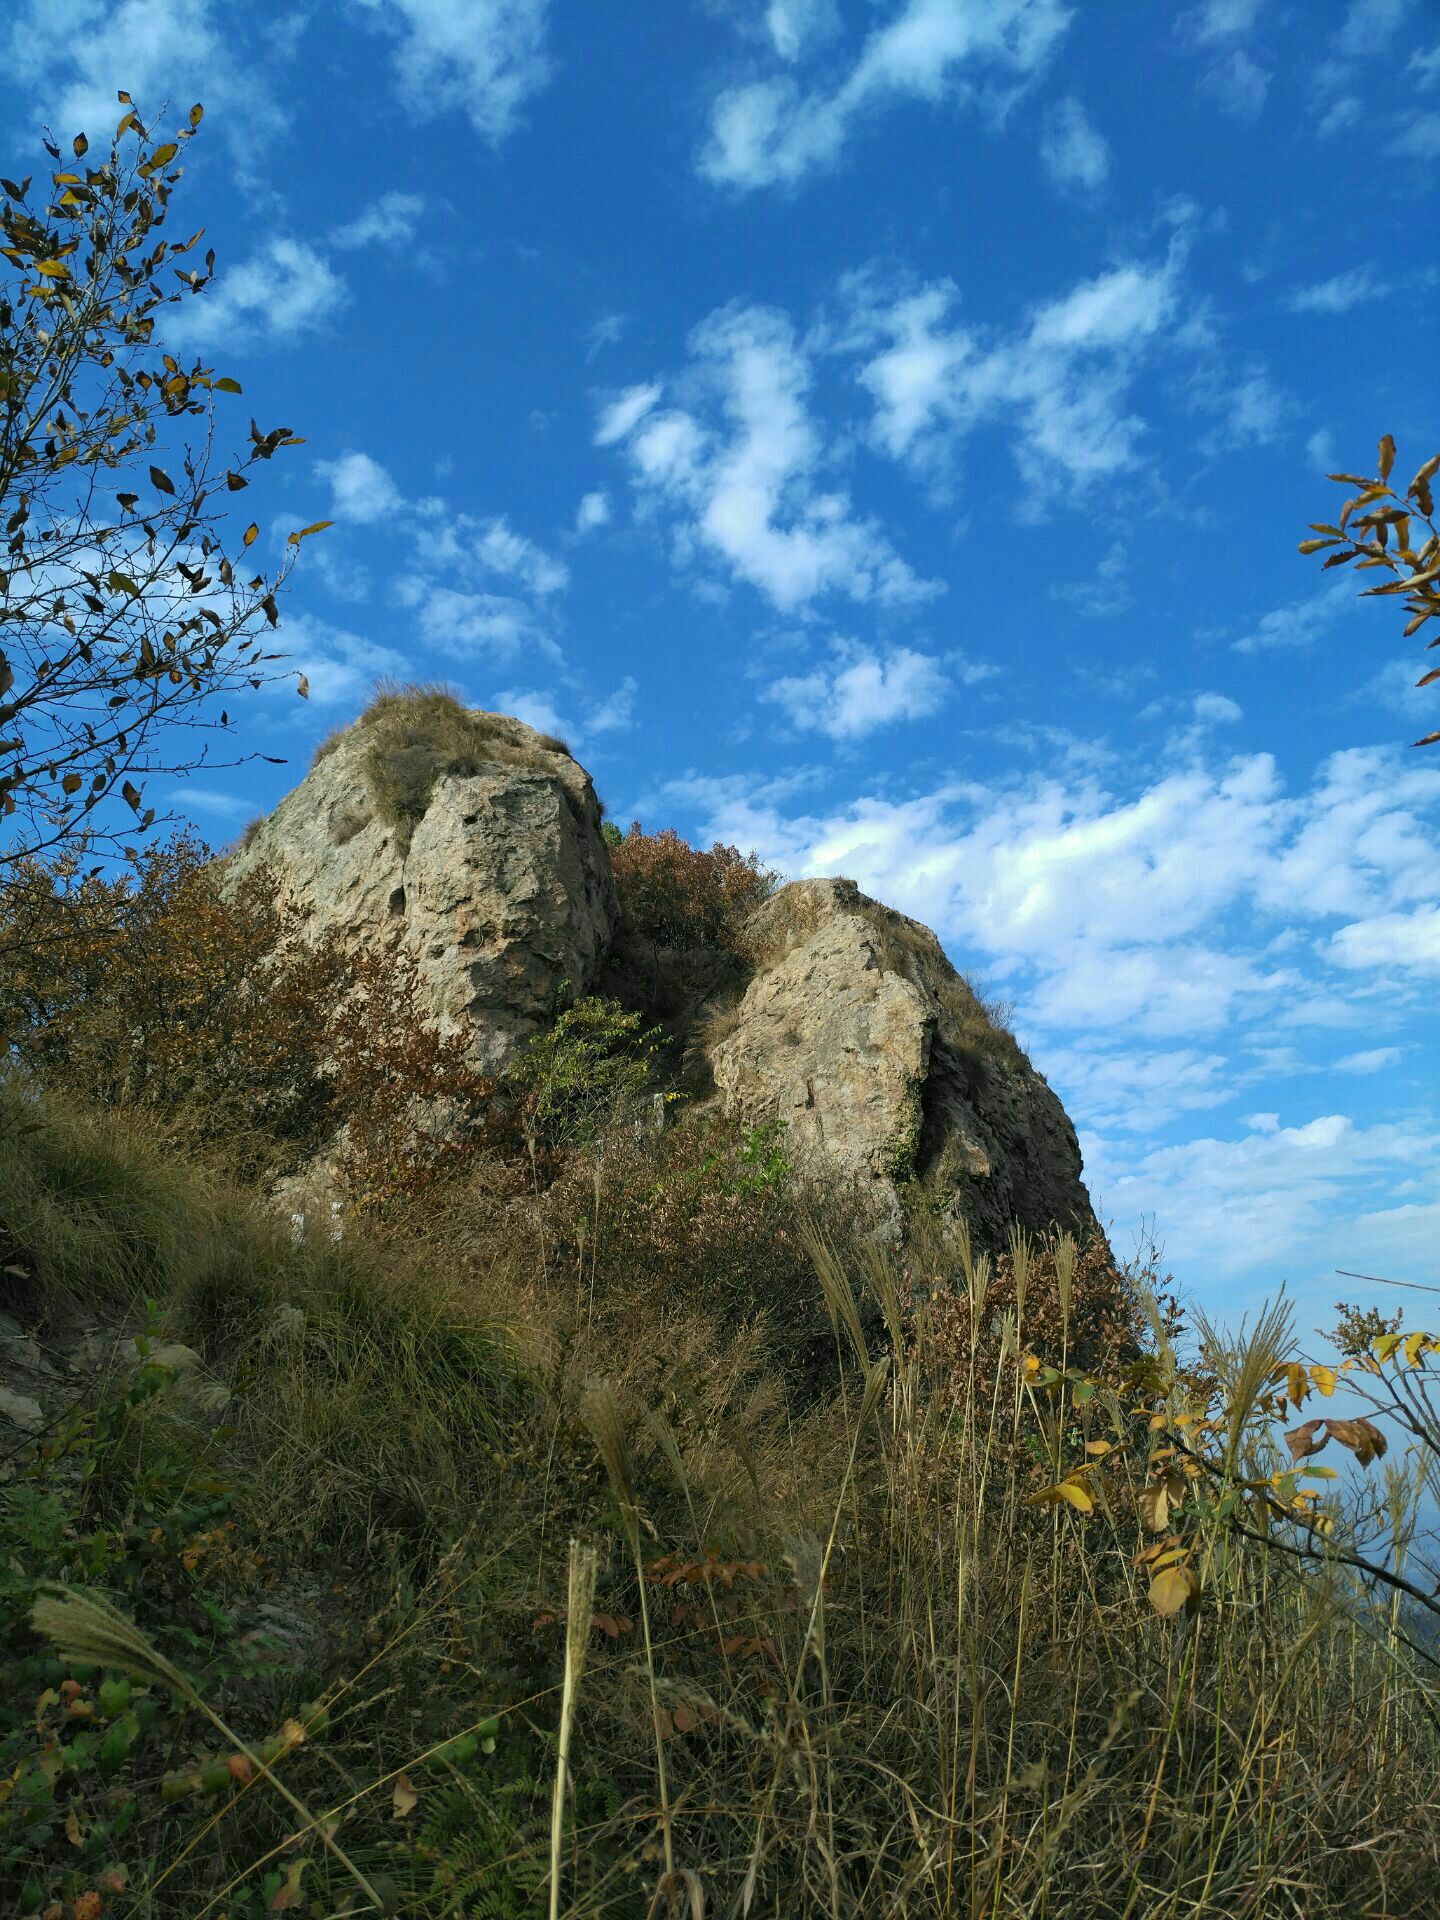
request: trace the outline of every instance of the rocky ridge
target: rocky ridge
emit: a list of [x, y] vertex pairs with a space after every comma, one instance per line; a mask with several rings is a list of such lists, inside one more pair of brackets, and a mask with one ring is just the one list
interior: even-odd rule
[[[688, 970], [704, 984], [674, 1024], [713, 1086], [708, 1097], [747, 1125], [783, 1121], [786, 1153], [799, 1165], [870, 1200], [878, 1222], [898, 1228], [904, 1187], [922, 1175], [944, 1211], [964, 1214], [980, 1247], [1001, 1247], [1012, 1222], [1040, 1232], [1056, 1224], [1087, 1234], [1096, 1228], [1074, 1129], [1058, 1099], [1008, 1032], [992, 1021], [928, 928], [867, 898], [849, 879], [789, 882], [758, 910], [747, 930], [750, 974], [739, 995], [732, 968]], [[403, 948], [413, 957], [434, 1018], [445, 1031], [468, 1034], [477, 1063], [492, 1071], [549, 1020], [561, 996], [596, 990], [620, 933], [616, 890], [591, 779], [561, 744], [506, 716], [463, 712], [468, 744], [458, 758], [431, 755], [398, 814], [387, 767], [377, 772], [376, 745], [415, 755], [414, 740], [381, 741], [363, 718], [328, 742], [311, 771], [230, 857], [237, 875], [263, 863], [273, 870], [315, 933]]]

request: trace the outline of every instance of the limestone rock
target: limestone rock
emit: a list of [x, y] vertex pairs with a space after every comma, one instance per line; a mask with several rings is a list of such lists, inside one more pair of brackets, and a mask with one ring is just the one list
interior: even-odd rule
[[1013, 1221], [1039, 1233], [1057, 1224], [1087, 1234], [1097, 1225], [1081, 1176], [1081, 1157], [1073, 1128], [1056, 1096], [1010, 1036], [990, 1020], [929, 929], [871, 900], [847, 879], [791, 882], [760, 909], [746, 930], [757, 956], [757, 969], [723, 1037], [712, 1042], [709, 1056], [717, 1091], [725, 1107], [750, 1124], [779, 1118], [786, 1123], [786, 1150], [798, 1162], [869, 1197], [881, 1219], [898, 1226], [901, 1184], [918, 1175], [969, 1221], [978, 1247], [1001, 1248]]
[[613, 879], [600, 830], [600, 811], [589, 777], [561, 745], [509, 716], [464, 711], [451, 701], [440, 718], [463, 734], [459, 751], [436, 751], [399, 819], [385, 783], [397, 768], [403, 781], [427, 746], [403, 737], [394, 746], [394, 767], [376, 764], [392, 745], [366, 715], [328, 742], [308, 776], [249, 835], [229, 862], [236, 877], [263, 864], [273, 869], [317, 936], [333, 932], [357, 948], [403, 948], [415, 959], [428, 1007], [442, 1031], [467, 1035], [478, 1066], [497, 1069], [517, 1043], [547, 1023], [564, 981], [576, 995], [590, 990], [618, 918]]

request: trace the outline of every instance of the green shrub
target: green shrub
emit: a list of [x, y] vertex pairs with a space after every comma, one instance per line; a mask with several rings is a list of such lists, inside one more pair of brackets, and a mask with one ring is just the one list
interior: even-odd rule
[[522, 1095], [522, 1133], [548, 1153], [590, 1142], [610, 1119], [627, 1110], [635, 1113], [648, 1092], [664, 1099], [656, 1084], [663, 1038], [658, 1028], [645, 1029], [640, 1014], [625, 1011], [615, 1000], [589, 996], [563, 1009], [548, 1030], [530, 1038], [505, 1070], [505, 1079]]

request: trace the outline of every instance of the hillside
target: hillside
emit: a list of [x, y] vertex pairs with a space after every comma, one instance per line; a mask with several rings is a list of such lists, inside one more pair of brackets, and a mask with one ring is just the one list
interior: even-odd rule
[[[12, 1062], [0, 1085], [0, 1643], [0, 1880], [15, 1911], [82, 1920], [123, 1913], [653, 1914], [1139, 1916], [1427, 1914], [1440, 1844], [1433, 1711], [1411, 1625], [1344, 1568], [1353, 1525], [1338, 1505], [1329, 1560], [1296, 1479], [1275, 1471], [1275, 1377], [1300, 1396], [1284, 1314], [1256, 1328], [1248, 1350], [1188, 1344], [1161, 1275], [1118, 1267], [1088, 1205], [1072, 1130], [1054, 1095], [925, 930], [836, 879], [779, 884], [733, 850], [607, 828], [578, 763], [517, 722], [440, 707], [395, 696], [324, 749], [309, 777], [223, 861], [185, 840], [157, 850], [130, 883], [30, 875], [26, 923], [65, 929], [6, 974]], [[1366, 1421], [1330, 1421], [1332, 1435], [1367, 1459]]]

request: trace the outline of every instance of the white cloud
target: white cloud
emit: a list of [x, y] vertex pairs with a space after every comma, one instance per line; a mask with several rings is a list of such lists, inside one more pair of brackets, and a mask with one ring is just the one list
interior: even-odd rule
[[835, 165], [855, 124], [898, 100], [913, 98], [929, 102], [973, 96], [975, 78], [996, 72], [1022, 82], [1040, 68], [1067, 27], [1071, 15], [1059, 0], [903, 0], [889, 21], [870, 34], [849, 72], [832, 87], [806, 90], [787, 74], [723, 91], [713, 109], [710, 138], [698, 161], [701, 173], [711, 181], [743, 189], [795, 184], [813, 171]]
[[1390, 967], [1440, 976], [1440, 905], [1420, 905], [1407, 912], [1394, 912], [1375, 916], [1341, 927], [1330, 939], [1330, 954], [1340, 966], [1351, 970], [1382, 971]]
[[607, 524], [611, 518], [611, 508], [608, 493], [602, 489], [589, 492], [582, 496], [576, 513], [575, 530], [578, 535], [585, 534]]
[[663, 384], [656, 382], [633, 386], [620, 393], [601, 410], [593, 441], [600, 446], [610, 445], [628, 438], [640, 420], [658, 404], [663, 392]]
[[549, 695], [535, 690], [507, 689], [494, 695], [494, 711], [511, 715], [540, 732], [563, 738], [570, 744], [565, 724]]
[[330, 236], [330, 245], [343, 250], [372, 246], [389, 246], [408, 239], [414, 231], [424, 211], [425, 202], [419, 196], [390, 190], [367, 207], [352, 221], [334, 229]]
[[764, 25], [777, 56], [791, 63], [838, 32], [841, 23], [836, 0], [768, 0], [765, 10]]
[[1089, 118], [1082, 104], [1072, 96], [1058, 102], [1047, 117], [1040, 146], [1041, 159], [1053, 179], [1061, 186], [1091, 190], [1099, 188], [1108, 177], [1110, 162], [1108, 145]]
[[1308, 647], [1331, 631], [1353, 600], [1355, 587], [1348, 579], [1342, 579], [1263, 615], [1250, 630], [1233, 643], [1233, 650], [1246, 654], [1268, 651]]
[[772, 309], [732, 305], [713, 314], [690, 335], [692, 361], [685, 384], [693, 407], [658, 410], [660, 383], [631, 388], [603, 410], [595, 439], [602, 445], [624, 441], [634, 484], [646, 509], [672, 517], [677, 561], [709, 559], [766, 594], [781, 610], [794, 610], [829, 592], [888, 605], [926, 599], [941, 589], [916, 577], [872, 521], [855, 515], [847, 494], [823, 486], [826, 445], [806, 405], [813, 371], [788, 319]]
[[220, 266], [213, 284], [197, 297], [182, 302], [165, 321], [166, 340], [189, 351], [236, 347], [250, 343], [279, 344], [320, 329], [342, 309], [349, 297], [346, 284], [319, 251], [292, 238], [276, 238], [239, 266]]
[[1058, 299], [1036, 308], [1011, 336], [988, 337], [952, 318], [959, 296], [952, 282], [938, 281], [897, 297], [883, 289], [873, 272], [848, 278], [842, 289], [850, 308], [850, 328], [843, 345], [874, 350], [858, 375], [875, 402], [872, 437], [882, 452], [932, 470], [945, 459], [956, 439], [998, 420], [1011, 425], [1013, 450], [1023, 478], [1035, 497], [1049, 494], [1067, 482], [1109, 477], [1135, 465], [1146, 425], [1130, 406], [1130, 391], [1144, 354], [1164, 340], [1178, 313], [1179, 251], [1159, 265], [1124, 264], [1080, 283]]
[[602, 317], [593, 324], [588, 333], [586, 359], [588, 365], [604, 347], [618, 343], [623, 336], [627, 323], [625, 316], [620, 314], [610, 314]]
[[1318, 472], [1327, 473], [1336, 470], [1338, 463], [1333, 434], [1327, 429], [1318, 429], [1306, 439], [1306, 455], [1311, 464]]
[[331, 515], [336, 521], [367, 525], [393, 518], [404, 507], [404, 501], [385, 468], [364, 452], [347, 452], [334, 460], [316, 462], [314, 470], [317, 477], [328, 482], [331, 489]]
[[1352, 269], [1323, 281], [1295, 289], [1286, 302], [1291, 311], [1330, 314], [1342, 314], [1362, 303], [1387, 297], [1390, 287], [1376, 278], [1371, 267]]
[[[378, 677], [405, 677], [408, 666], [406, 659], [393, 649], [307, 614], [283, 613], [278, 638], [285, 655], [285, 667], [304, 673], [309, 683], [309, 708], [343, 706], [358, 709], [365, 701]], [[293, 701], [296, 719], [305, 717], [299, 703], [294, 701], [293, 687], [280, 682], [278, 691]]]
[[436, 584], [418, 575], [403, 575], [395, 584], [395, 596], [400, 605], [413, 612], [419, 637], [435, 648], [458, 655], [481, 653], [504, 659], [514, 657], [523, 648], [541, 651], [554, 658], [556, 649], [543, 630], [532, 607], [515, 597]]
[[639, 685], [632, 676], [625, 676], [615, 691], [602, 700], [589, 705], [578, 724], [556, 702], [553, 694], [537, 689], [511, 688], [494, 695], [495, 709], [511, 714], [541, 731], [559, 736], [573, 749], [579, 748], [586, 740], [629, 729], [634, 725], [634, 707]]
[[1209, 68], [1200, 83], [1216, 100], [1223, 110], [1237, 119], [1250, 120], [1257, 118], [1263, 109], [1273, 75], [1241, 48], [1231, 51]]
[[477, 133], [496, 144], [513, 131], [528, 100], [548, 82], [552, 69], [545, 42], [550, 0], [359, 0], [396, 39], [395, 64], [402, 102], [416, 117], [429, 118], [457, 109], [466, 113]]
[[1048, 591], [1052, 599], [1073, 606], [1084, 618], [1097, 619], [1113, 617], [1128, 610], [1134, 601], [1129, 581], [1129, 555], [1125, 542], [1114, 541], [1097, 564], [1094, 574], [1086, 580], [1052, 586]]
[[930, 717], [941, 709], [951, 690], [951, 681], [936, 659], [902, 646], [882, 656], [846, 642], [837, 642], [835, 663], [801, 676], [780, 677], [765, 689], [762, 698], [781, 707], [794, 727], [802, 731], [818, 731], [840, 741], [856, 740], [886, 726]]
[[236, 144], [273, 132], [281, 122], [267, 78], [263, 49], [237, 46], [225, 30], [234, 28], [235, 14], [206, 0], [17, 0], [3, 42], [9, 77], [37, 104], [36, 120], [50, 123], [63, 139], [83, 130], [97, 147], [105, 144], [123, 110], [115, 101], [121, 85], [133, 95], [147, 124], [165, 100], [182, 116], [193, 102], [202, 102]]
[[1080, 1045], [1047, 1047], [1044, 1056], [1045, 1075], [1060, 1094], [1068, 1110], [1084, 1114], [1089, 1125], [1116, 1129], [1129, 1133], [1147, 1133], [1169, 1124], [1179, 1114], [1218, 1108], [1237, 1096], [1237, 1080], [1231, 1059], [1223, 1053], [1186, 1048], [1113, 1049], [1092, 1041]]
[[506, 516], [475, 516], [467, 513], [451, 514], [440, 501], [416, 502], [412, 535], [414, 556], [429, 572], [448, 571], [468, 584], [498, 577], [513, 581], [519, 589], [542, 599], [558, 593], [568, 585], [569, 569], [535, 542], [513, 530]]
[[1193, 711], [1196, 720], [1206, 725], [1223, 725], [1238, 722], [1243, 716], [1243, 710], [1237, 702], [1227, 696], [1211, 692], [1197, 695], [1193, 702]]
[[[1271, 756], [1260, 754], [1186, 764], [1133, 792], [1115, 792], [1091, 776], [1040, 772], [1024, 783], [953, 783], [908, 799], [866, 794], [830, 815], [791, 814], [745, 785], [687, 796], [704, 810], [704, 832], [749, 847], [791, 874], [848, 873], [868, 891], [923, 920], [1018, 991], [1026, 1018], [1048, 1032], [1166, 1036], [1221, 1035], [1250, 1017], [1273, 1025], [1286, 1011], [1358, 1027], [1374, 1022], [1364, 996], [1403, 953], [1418, 971], [1440, 951], [1440, 910], [1435, 910], [1434, 823], [1440, 812], [1440, 775], [1391, 750], [1357, 749], [1330, 757], [1306, 791], [1287, 794]], [[1349, 923], [1333, 952], [1322, 938], [1328, 921]]]
[[1284, 1270], [1303, 1301], [1325, 1308], [1336, 1298], [1335, 1268], [1378, 1262], [1380, 1246], [1403, 1269], [1412, 1259], [1418, 1272], [1433, 1254], [1434, 1208], [1415, 1208], [1410, 1218], [1384, 1204], [1399, 1179], [1416, 1175], [1433, 1177], [1438, 1155], [1433, 1130], [1394, 1121], [1363, 1127], [1344, 1114], [1333, 1113], [1263, 1131], [1254, 1128], [1238, 1139], [1202, 1138], [1117, 1159], [1103, 1139], [1086, 1140], [1087, 1172], [1107, 1212], [1128, 1221], [1150, 1212], [1160, 1199], [1167, 1263], [1209, 1286], [1262, 1269]]
[[1440, 158], [1440, 111], [1419, 111], [1411, 114], [1389, 144], [1389, 150], [1400, 157], [1421, 162], [1428, 162]]
[[586, 735], [602, 735], [610, 732], [629, 730], [634, 724], [634, 708], [639, 685], [634, 677], [626, 675], [617, 690], [588, 712], [585, 724]]
[[1213, 44], [1243, 38], [1250, 33], [1261, 10], [1262, 0], [1204, 0], [1185, 19], [1184, 23], [1189, 33], [1201, 44]]
[[1352, 1053], [1335, 1061], [1334, 1066], [1337, 1071], [1361, 1074], [1369, 1074], [1381, 1071], [1400, 1062], [1404, 1055], [1404, 1049], [1398, 1046], [1382, 1046]]

